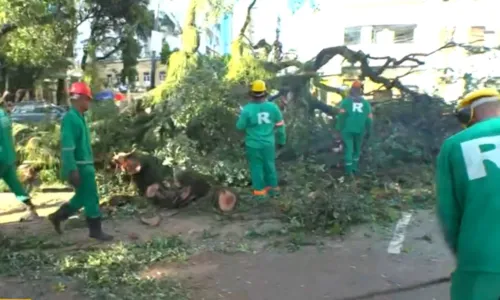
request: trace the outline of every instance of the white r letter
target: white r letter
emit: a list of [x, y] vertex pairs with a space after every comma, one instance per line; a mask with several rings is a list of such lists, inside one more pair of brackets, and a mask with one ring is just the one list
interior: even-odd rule
[[[491, 137], [485, 137], [472, 140], [461, 143], [461, 146], [469, 180], [473, 180], [481, 178], [487, 176], [486, 169], [484, 163], [485, 160], [488, 160], [492, 162], [500, 169], [500, 136], [493, 136]], [[491, 150], [482, 152], [480, 148], [481, 145], [492, 145], [496, 148]]]
[[271, 123], [270, 118], [270, 114], [267, 112], [261, 112], [257, 114], [258, 120], [258, 124], [269, 124]]
[[363, 113], [362, 107], [363, 109], [363, 103], [359, 103], [355, 102], [353, 104], [353, 112], [356, 112]]

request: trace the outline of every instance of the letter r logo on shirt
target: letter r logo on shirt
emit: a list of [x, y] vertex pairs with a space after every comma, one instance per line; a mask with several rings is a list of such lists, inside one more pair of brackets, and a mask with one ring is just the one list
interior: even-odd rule
[[363, 113], [362, 107], [363, 109], [363, 103], [355, 103], [357, 102], [353, 103], [353, 112], [356, 112]]
[[[484, 137], [464, 142], [461, 143], [461, 147], [469, 180], [473, 180], [481, 178], [487, 176], [487, 172], [484, 163], [487, 160], [493, 163], [500, 168], [500, 136], [492, 136], [490, 137]], [[481, 146], [485, 145], [491, 145], [496, 148], [486, 151], [482, 151]]]
[[259, 125], [264, 124], [271, 124], [270, 118], [270, 114], [267, 112], [261, 112], [257, 114], [258, 119], [258, 123]]

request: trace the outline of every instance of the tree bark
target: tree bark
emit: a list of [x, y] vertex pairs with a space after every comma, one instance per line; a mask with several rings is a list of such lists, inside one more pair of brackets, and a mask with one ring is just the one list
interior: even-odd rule
[[[228, 69], [227, 78], [230, 80], [239, 81], [240, 79], [245, 77], [246, 68], [248, 62], [244, 62], [245, 56], [251, 56], [253, 53], [248, 53], [251, 46], [245, 44], [244, 39], [246, 38], [245, 33], [252, 20], [251, 13], [257, 1], [258, 0], [253, 0], [247, 8], [247, 12], [244, 23], [240, 29], [238, 36], [232, 43], [231, 48], [231, 58], [228, 64]], [[254, 59], [253, 57], [249, 57], [249, 59]], [[247, 47], [247, 49], [244, 48]]]
[[[323, 103], [309, 93], [309, 86], [311, 82], [318, 88], [332, 92], [340, 93], [340, 89], [320, 83], [317, 71], [336, 56], [341, 56], [351, 64], [360, 63], [361, 78], [368, 78], [373, 82], [381, 84], [385, 88], [389, 90], [393, 88], [400, 90], [402, 94], [409, 95], [412, 100], [416, 101], [431, 100], [431, 96], [414, 91], [403, 85], [400, 80], [403, 76], [390, 79], [381, 75], [386, 69], [390, 68], [399, 67], [406, 63], [411, 63], [411, 67], [417, 67], [426, 64], [422, 59], [444, 49], [460, 46], [461, 47], [467, 47], [463, 45], [451, 42], [429, 53], [415, 53], [409, 54], [398, 60], [389, 56], [385, 57], [374, 57], [361, 51], [354, 51], [345, 46], [339, 46], [322, 49], [313, 59], [305, 63], [293, 60], [276, 63], [270, 62], [263, 62], [263, 65], [266, 70], [276, 73], [291, 66], [297, 67], [300, 70], [294, 75], [281, 76], [276, 79], [280, 86], [286, 87], [285, 90], [292, 92], [295, 101], [302, 97], [312, 110], [317, 109], [327, 114], [332, 115], [336, 115], [336, 110]], [[369, 60], [385, 60], [381, 67], [370, 67]], [[260, 46], [263, 46], [263, 41]]]
[[196, 0], [190, 0], [186, 15], [181, 37], [182, 41], [181, 49], [172, 53], [169, 58], [167, 72], [167, 77], [165, 81], [162, 85], [163, 88], [157, 90], [154, 97], [154, 102], [161, 102], [165, 97], [164, 92], [168, 92], [178, 84], [182, 80], [189, 70], [196, 66], [197, 62], [197, 56], [196, 54], [200, 45], [200, 38], [196, 26], [196, 20], [198, 5]]

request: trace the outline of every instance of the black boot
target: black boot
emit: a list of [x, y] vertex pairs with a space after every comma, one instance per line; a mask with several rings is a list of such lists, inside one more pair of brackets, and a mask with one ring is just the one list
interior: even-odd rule
[[97, 217], [99, 218], [87, 218], [87, 220], [89, 231], [89, 237], [102, 241], [109, 241], [113, 240], [113, 236], [107, 234], [102, 231], [101, 218]]
[[65, 203], [55, 212], [49, 215], [48, 218], [53, 225], [56, 232], [62, 235], [62, 231], [60, 227], [61, 223], [61, 222], [66, 220], [70, 217], [72, 213], [69, 203]]
[[23, 201], [23, 203], [27, 208], [27, 213], [21, 217], [20, 221], [22, 222], [25, 221], [31, 221], [40, 217], [38, 215], [36, 209], [36, 208], [32, 202], [31, 203], [31, 199], [26, 199], [28, 200]]

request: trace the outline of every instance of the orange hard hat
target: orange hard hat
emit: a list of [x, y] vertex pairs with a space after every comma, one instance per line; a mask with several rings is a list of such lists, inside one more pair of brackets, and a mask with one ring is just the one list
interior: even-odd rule
[[76, 82], [72, 84], [69, 91], [70, 95], [74, 95], [74, 94], [87, 96], [88, 97], [91, 99], [92, 99], [92, 93], [90, 88], [86, 83], [82, 82]]
[[357, 80], [353, 82], [351, 86], [353, 88], [360, 88], [364, 85], [360, 82], [362, 81]]

